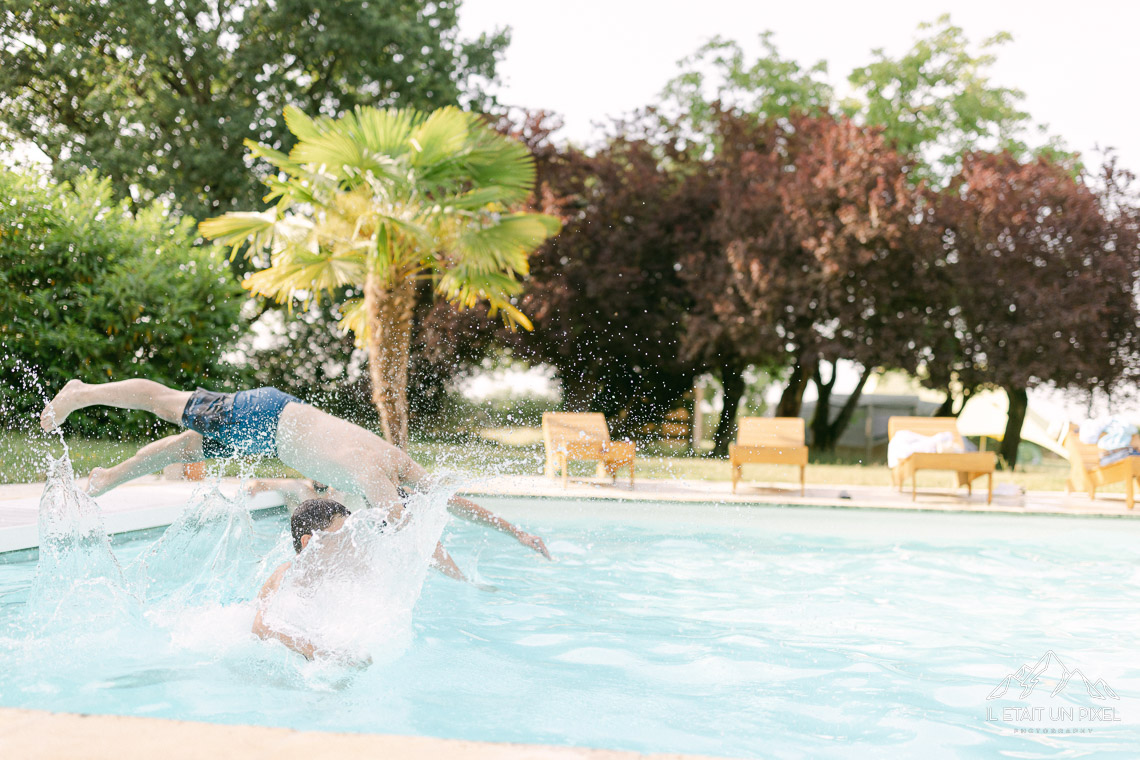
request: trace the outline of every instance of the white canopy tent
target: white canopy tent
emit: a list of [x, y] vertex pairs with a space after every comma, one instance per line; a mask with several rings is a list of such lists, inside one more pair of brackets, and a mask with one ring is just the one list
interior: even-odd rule
[[[992, 438], [999, 441], [1003, 439], [1008, 417], [1008, 399], [1004, 391], [982, 391], [969, 399], [958, 418], [958, 429], [963, 436]], [[1022, 440], [1034, 443], [1067, 459], [1068, 453], [1063, 445], [1064, 437], [1069, 428], [1069, 419], [1064, 417], [1048, 416], [1030, 402], [1021, 431]]]

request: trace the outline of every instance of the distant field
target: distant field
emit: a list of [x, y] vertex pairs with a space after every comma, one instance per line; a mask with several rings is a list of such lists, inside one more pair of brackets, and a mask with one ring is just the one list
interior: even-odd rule
[[[509, 431], [497, 430], [455, 441], [415, 441], [410, 447], [410, 455], [430, 470], [447, 469], [483, 476], [501, 474], [538, 474], [542, 472], [544, 457], [541, 439], [533, 430], [524, 428]], [[0, 483], [43, 481], [46, 471], [46, 454], [60, 455], [63, 449], [57, 440], [34, 440], [8, 433], [0, 433]], [[637, 477], [644, 478], [722, 481], [730, 479], [728, 461], [701, 457], [672, 456], [649, 449], [637, 459]], [[808, 484], [890, 486], [889, 472], [884, 464], [814, 463], [807, 467]], [[112, 465], [131, 455], [143, 443], [68, 438], [68, 444], [77, 475], [85, 475], [92, 467]], [[1056, 460], [1042, 464], [1026, 466], [1013, 473], [998, 472], [994, 483], [1012, 483], [1029, 490], [1064, 490], [1067, 476], [1067, 463]], [[759, 481], [793, 481], [797, 479], [796, 469], [786, 466], [748, 465], [744, 471], [745, 479]], [[259, 477], [290, 476], [297, 474], [275, 461], [245, 464]], [[920, 473], [919, 486], [946, 487], [951, 483], [948, 473]], [[594, 470], [590, 463], [572, 463], [571, 475], [590, 476]], [[227, 474], [236, 475], [243, 465], [231, 462], [226, 468]], [[1109, 492], [1123, 492], [1122, 485], [1104, 489]]]

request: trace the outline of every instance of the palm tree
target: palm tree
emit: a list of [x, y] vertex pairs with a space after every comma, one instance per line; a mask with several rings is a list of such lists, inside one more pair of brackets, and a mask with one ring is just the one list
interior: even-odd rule
[[286, 125], [298, 141], [288, 155], [251, 141], [246, 143], [251, 153], [279, 170], [265, 181], [273, 207], [265, 212], [234, 212], [201, 222], [201, 234], [231, 247], [233, 257], [248, 243], [247, 257], [268, 256], [268, 266], [247, 277], [243, 285], [254, 294], [275, 299], [279, 303], [308, 302], [325, 290], [330, 296], [347, 287], [363, 295], [340, 304], [343, 325], [367, 351], [373, 396], [387, 440], [403, 448], [407, 442], [407, 378], [416, 280], [431, 278], [437, 294], [463, 310], [485, 301], [511, 327], [532, 328], [528, 319], [511, 303], [522, 287], [518, 277], [527, 275], [529, 254], [560, 227], [557, 219], [545, 215], [510, 211], [528, 196], [536, 176], [532, 157], [523, 145], [495, 132], [476, 115], [449, 106], [428, 114], [411, 109], [360, 108], [339, 118], [311, 118], [294, 107], [285, 108]]

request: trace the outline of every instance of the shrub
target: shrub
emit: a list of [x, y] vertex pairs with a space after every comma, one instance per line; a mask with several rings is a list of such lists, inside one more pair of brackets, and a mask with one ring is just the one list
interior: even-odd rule
[[[176, 387], [227, 386], [235, 379], [235, 369], [222, 359], [245, 328], [240, 313], [244, 294], [216, 253], [194, 246], [193, 220], [173, 220], [158, 203], [134, 212], [124, 203], [112, 202], [109, 181], [89, 174], [70, 184], [53, 185], [34, 175], [0, 169], [0, 353], [3, 376], [0, 391], [6, 428], [25, 427], [50, 395], [72, 377], [95, 383], [141, 376]], [[106, 415], [91, 411], [69, 420], [80, 433], [107, 436]], [[154, 425], [139, 412], [126, 419], [115, 411], [115, 433], [139, 434]]]

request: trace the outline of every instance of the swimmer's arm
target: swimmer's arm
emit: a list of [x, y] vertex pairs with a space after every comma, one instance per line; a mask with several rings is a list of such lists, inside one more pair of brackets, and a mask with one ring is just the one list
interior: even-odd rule
[[[521, 543], [550, 559], [550, 554], [541, 538], [521, 530], [503, 518], [498, 516], [469, 500], [455, 495], [448, 503], [448, 510], [452, 515], [468, 521], [489, 526], [513, 537]], [[399, 472], [401, 485], [414, 490], [425, 490], [430, 487], [431, 476], [425, 469], [409, 457], [405, 457]]]
[[279, 589], [285, 573], [291, 564], [287, 562], [277, 568], [277, 569], [264, 585], [259, 595], [257, 611], [251, 631], [261, 639], [275, 639], [281, 642], [291, 649], [312, 660], [317, 653], [316, 647], [310, 642], [270, 628], [264, 621], [264, 611], [270, 599]]
[[432, 558], [432, 564], [433, 568], [445, 575], [453, 579], [466, 582], [468, 580], [442, 545], [443, 544], [437, 542], [437, 546]]
[[467, 499], [459, 496], [454, 496], [448, 503], [448, 510], [452, 515], [471, 522], [486, 525], [494, 528], [513, 537], [525, 546], [531, 548], [551, 560], [551, 556], [542, 538], [524, 531], [515, 526], [505, 519]]

